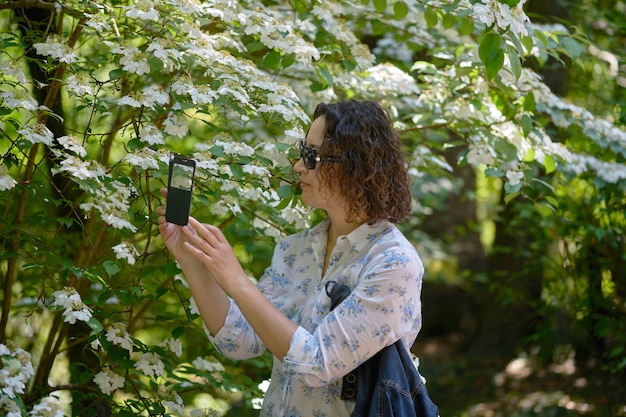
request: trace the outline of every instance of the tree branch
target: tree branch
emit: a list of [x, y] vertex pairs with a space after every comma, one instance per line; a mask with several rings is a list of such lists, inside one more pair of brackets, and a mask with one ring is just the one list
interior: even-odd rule
[[12, 1], [5, 3], [0, 3], [0, 10], [5, 9], [17, 9], [38, 8], [42, 9], [55, 10], [59, 7], [63, 7], [56, 3], [48, 2], [40, 0], [19, 0], [17, 1]]

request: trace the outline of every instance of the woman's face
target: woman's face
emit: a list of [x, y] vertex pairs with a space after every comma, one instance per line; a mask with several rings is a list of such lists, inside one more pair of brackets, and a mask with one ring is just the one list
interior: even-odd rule
[[[329, 213], [338, 210], [343, 210], [344, 205], [342, 199], [338, 195], [331, 193], [328, 187], [323, 181], [320, 175], [321, 162], [317, 161], [315, 169], [309, 170], [304, 164], [302, 159], [299, 159], [293, 168], [300, 176], [300, 185], [302, 192], [302, 199], [303, 203], [311, 207], [323, 209]], [[325, 119], [323, 115], [314, 120], [310, 127], [305, 140], [306, 145], [310, 146], [319, 151], [324, 137]]]

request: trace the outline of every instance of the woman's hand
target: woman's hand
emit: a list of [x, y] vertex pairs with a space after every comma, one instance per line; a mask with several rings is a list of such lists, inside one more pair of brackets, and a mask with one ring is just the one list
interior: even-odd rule
[[182, 228], [186, 239], [183, 244], [187, 252], [193, 255], [196, 259], [202, 263], [221, 288], [228, 293], [232, 293], [240, 283], [250, 283], [248, 278], [235, 255], [233, 249], [219, 228], [208, 224], [203, 224], [194, 218], [190, 216], [188, 225]]
[[[165, 207], [160, 206], [155, 210], [159, 216], [158, 221], [160, 234], [170, 253], [179, 261], [189, 257], [189, 252], [185, 247], [185, 243], [187, 239], [183, 231], [183, 227], [166, 221], [165, 214]], [[160, 191], [163, 197], [167, 198], [167, 189], [163, 188]]]

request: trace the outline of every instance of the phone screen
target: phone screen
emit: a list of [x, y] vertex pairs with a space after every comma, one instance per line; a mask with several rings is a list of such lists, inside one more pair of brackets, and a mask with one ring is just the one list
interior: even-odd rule
[[174, 162], [172, 166], [172, 174], [170, 186], [182, 190], [191, 191], [192, 189], [194, 171], [194, 167], [189, 165], [185, 165], [178, 163]]

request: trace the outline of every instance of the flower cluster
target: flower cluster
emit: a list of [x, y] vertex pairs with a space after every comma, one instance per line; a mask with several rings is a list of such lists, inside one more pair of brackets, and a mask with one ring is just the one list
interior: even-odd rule
[[521, 0], [512, 8], [508, 4], [495, 0], [482, 0], [473, 6], [472, 17], [490, 27], [493, 25], [501, 31], [509, 30], [516, 35], [529, 35], [525, 25], [531, 21], [522, 9], [526, 0]]
[[8, 190], [13, 188], [17, 183], [9, 174], [8, 169], [5, 164], [1, 164], [0, 167], [0, 191], [3, 191]]
[[65, 289], [54, 292], [54, 301], [53, 305], [58, 308], [64, 309], [63, 314], [64, 321], [70, 324], [75, 324], [77, 320], [87, 322], [92, 318], [92, 310], [88, 306], [84, 304], [79, 293], [73, 287], [65, 287]]

